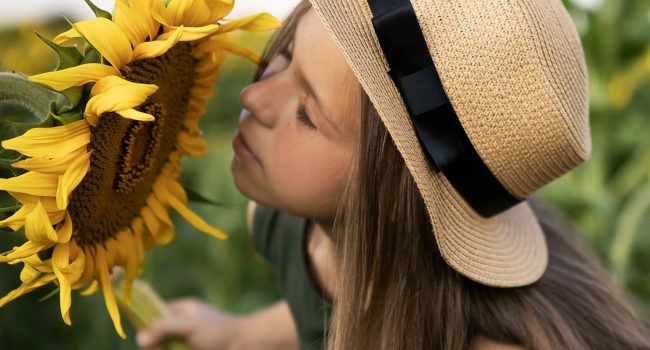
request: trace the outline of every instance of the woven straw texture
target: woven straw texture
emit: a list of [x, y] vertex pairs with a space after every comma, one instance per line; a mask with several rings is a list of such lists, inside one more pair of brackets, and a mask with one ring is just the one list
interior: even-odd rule
[[[585, 61], [578, 35], [560, 0], [414, 0], [412, 3], [445, 90], [470, 140], [485, 163], [505, 187], [515, 196], [524, 198], [581, 163], [589, 156], [591, 149], [588, 121], [588, 105]], [[382, 119], [423, 195], [441, 254], [450, 266], [470, 279], [492, 286], [507, 287], [527, 285], [539, 279], [545, 270], [548, 258], [546, 243], [538, 221], [525, 201], [498, 215], [486, 219], [474, 212], [443, 175], [432, 172], [418, 142], [407, 111], [395, 86], [387, 73], [388, 68], [371, 23], [372, 15], [365, 0], [311, 0], [313, 6], [339, 46]]]

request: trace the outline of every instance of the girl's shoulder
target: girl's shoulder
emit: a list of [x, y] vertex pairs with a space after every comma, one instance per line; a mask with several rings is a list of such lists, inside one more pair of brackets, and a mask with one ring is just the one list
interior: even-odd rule
[[469, 348], [471, 350], [526, 350], [522, 347], [517, 345], [498, 342], [482, 335], [478, 335], [473, 339], [472, 343]]

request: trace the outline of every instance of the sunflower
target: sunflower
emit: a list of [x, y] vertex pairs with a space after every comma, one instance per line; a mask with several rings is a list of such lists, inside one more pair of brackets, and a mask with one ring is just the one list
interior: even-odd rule
[[78, 118], [57, 118], [59, 126], [34, 128], [15, 138], [2, 142], [2, 148], [22, 153], [23, 159], [12, 166], [23, 170], [22, 175], [0, 180], [0, 190], [6, 191], [22, 205], [14, 214], [0, 222], [0, 226], [24, 231], [27, 241], [22, 245], [0, 255], [0, 262], [24, 264], [20, 277], [23, 284], [0, 299], [0, 306], [50, 282], [59, 286], [61, 317], [70, 325], [71, 290], [87, 287], [85, 295], [101, 290], [110, 316], [119, 335], [125, 338], [110, 278], [113, 267], [121, 266], [125, 272], [124, 297], [128, 300], [132, 283], [140, 272], [145, 251], [156, 245], [168, 243], [174, 236], [174, 227], [167, 210], [172, 208], [197, 229], [222, 240], [226, 235], [208, 224], [187, 207], [188, 196], [178, 181], [183, 156], [200, 156], [206, 153], [206, 144], [200, 133], [198, 120], [204, 114], [206, 99], [212, 95], [221, 64], [230, 52], [255, 60], [259, 59], [255, 53], [230, 41], [227, 34], [235, 30], [261, 31], [276, 28], [281, 24], [271, 15], [263, 13], [223, 23], [219, 23], [232, 9], [234, 0], [171, 0], [166, 5], [159, 0], [118, 0], [113, 16], [90, 5], [99, 14], [96, 18], [72, 24], [72, 28], [54, 38], [49, 44], [62, 50], [65, 45], [82, 42], [86, 46], [79, 65], [29, 77], [30, 81], [64, 93], [77, 92], [83, 114]]

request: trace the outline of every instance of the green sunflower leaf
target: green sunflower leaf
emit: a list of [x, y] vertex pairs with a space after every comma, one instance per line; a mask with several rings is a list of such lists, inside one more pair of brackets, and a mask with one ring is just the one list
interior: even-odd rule
[[[19, 74], [13, 73], [0, 73], [0, 108], [5, 107], [10, 108], [11, 115], [7, 116], [4, 110], [0, 110], [0, 120], [9, 120], [9, 117], [20, 120], [23, 115], [33, 120], [34, 118], [41, 121], [47, 119], [49, 112], [49, 108], [50, 102], [60, 98], [61, 94], [56, 92], [39, 86], [29, 81]], [[21, 113], [16, 112], [21, 111]]]
[[83, 111], [81, 111], [79, 107], [72, 110], [61, 112], [57, 112], [60, 111], [58, 103], [55, 101], [53, 101], [50, 106], [50, 116], [54, 119], [60, 123], [58, 124], [64, 125], [80, 120], [83, 116]]
[[[78, 51], [76, 47], [64, 47], [57, 44], [35, 32], [35, 33], [43, 42], [49, 46], [56, 52], [58, 60], [57, 66], [55, 70], [57, 71], [77, 66], [82, 63], [84, 56]], [[62, 95], [57, 98], [57, 106], [55, 110], [56, 113], [62, 113], [70, 111], [76, 107], [81, 100], [82, 94], [82, 87], [72, 87], [61, 92]]]
[[90, 45], [88, 45], [87, 47], [86, 45], [85, 53], [83, 59], [81, 63], [83, 64], [92, 63], [100, 63], [101, 61], [101, 56], [97, 50]]
[[82, 62], [83, 57], [76, 47], [64, 47], [57, 44], [42, 36], [38, 33], [34, 32], [43, 42], [49, 46], [56, 52], [58, 60], [57, 66], [55, 70], [62, 70], [68, 68], [74, 67], [78, 65]]
[[89, 0], [84, 0], [86, 3], [91, 9], [97, 17], [101, 17], [105, 18], [112, 21], [112, 17], [111, 13], [101, 9], [95, 5]]

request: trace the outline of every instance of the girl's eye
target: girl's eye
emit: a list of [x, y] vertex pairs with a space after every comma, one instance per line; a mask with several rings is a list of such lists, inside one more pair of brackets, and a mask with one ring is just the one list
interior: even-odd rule
[[297, 116], [299, 121], [304, 125], [312, 129], [317, 129], [316, 125], [314, 124], [313, 123], [308, 115], [304, 106], [305, 105], [300, 105], [297, 112]]

